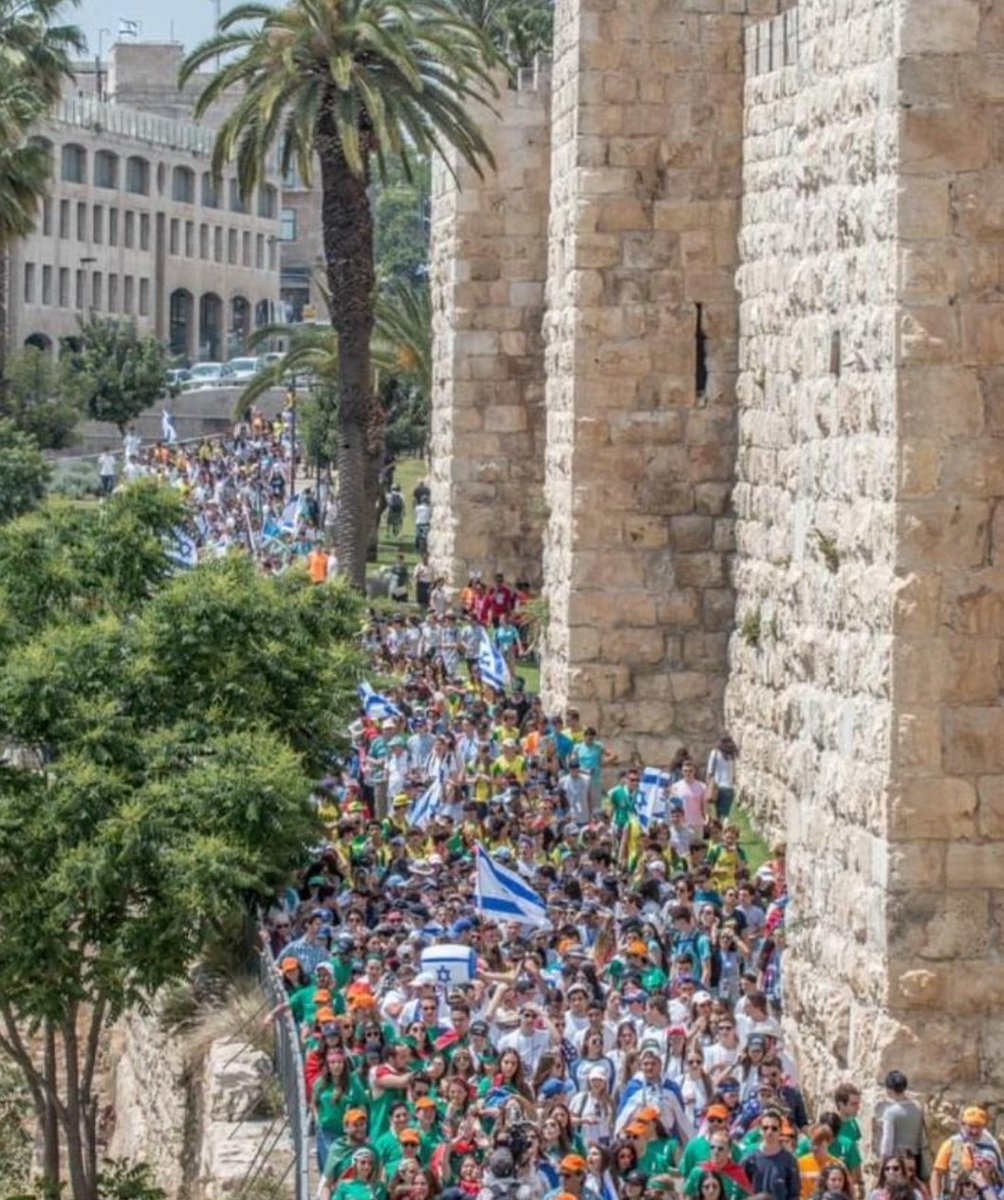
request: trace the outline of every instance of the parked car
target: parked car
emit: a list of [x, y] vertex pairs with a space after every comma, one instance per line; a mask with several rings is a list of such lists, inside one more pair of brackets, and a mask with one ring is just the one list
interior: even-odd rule
[[188, 368], [173, 368], [166, 371], [166, 391], [169, 396], [177, 396], [180, 392], [184, 390], [191, 376]]
[[190, 370], [186, 390], [191, 391], [230, 386], [234, 382], [229, 364], [218, 362], [202, 362], [193, 366]]
[[226, 365], [232, 370], [233, 382], [239, 384], [249, 383], [265, 367], [265, 359], [260, 356], [248, 356], [231, 359]]

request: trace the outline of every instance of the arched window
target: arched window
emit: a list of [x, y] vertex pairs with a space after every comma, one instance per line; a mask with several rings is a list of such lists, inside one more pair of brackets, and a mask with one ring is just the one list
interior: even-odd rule
[[119, 186], [119, 156], [109, 150], [100, 150], [95, 153], [94, 164], [94, 183], [96, 187], [114, 189]]
[[137, 156], [131, 156], [127, 159], [126, 168], [126, 191], [134, 194], [149, 195], [150, 191], [150, 165], [147, 159]]
[[175, 166], [172, 173], [172, 191], [171, 195], [173, 200], [189, 204], [195, 204], [195, 174], [189, 167]]
[[87, 154], [85, 148], [78, 144], [68, 143], [63, 145], [61, 152], [61, 178], [66, 182], [86, 183], [86, 164]]
[[276, 187], [265, 185], [259, 189], [257, 215], [264, 218], [275, 219], [278, 209], [278, 200]]
[[203, 172], [201, 182], [201, 202], [204, 207], [216, 209], [221, 208], [221, 190], [210, 172]]
[[242, 196], [238, 181], [235, 177], [229, 181], [229, 210], [236, 213], [247, 213], [249, 209], [247, 196]]

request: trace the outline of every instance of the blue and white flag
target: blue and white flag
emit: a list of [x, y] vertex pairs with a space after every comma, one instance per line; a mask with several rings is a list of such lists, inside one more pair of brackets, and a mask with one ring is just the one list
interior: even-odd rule
[[284, 508], [279, 521], [279, 528], [282, 533], [295, 533], [300, 513], [300, 502], [299, 495], [294, 495]]
[[476, 970], [476, 956], [471, 947], [461, 944], [438, 944], [424, 949], [421, 954], [421, 972], [431, 972], [436, 978], [437, 985], [445, 986], [457, 986], [470, 982], [474, 979]]
[[527, 884], [517, 872], [504, 867], [491, 858], [482, 845], [476, 844], [477, 875], [476, 896], [476, 910], [490, 919], [501, 921], [513, 921], [532, 926], [544, 925], [548, 922], [545, 903], [534, 889]]
[[441, 780], [435, 778], [424, 793], [415, 800], [409, 810], [407, 818], [410, 827], [423, 828], [435, 814], [442, 800], [443, 788]]
[[186, 569], [196, 566], [198, 562], [198, 553], [195, 540], [180, 527], [176, 527], [165, 538], [165, 551], [167, 558], [177, 566]]
[[482, 681], [497, 692], [503, 693], [510, 684], [510, 675], [507, 665], [503, 656], [496, 647], [492, 645], [487, 630], [481, 629], [481, 640], [478, 651], [477, 664]]
[[667, 799], [670, 780], [668, 772], [652, 767], [646, 767], [641, 774], [636, 804], [637, 815], [643, 829], [647, 829], [652, 822], [667, 820]]
[[400, 711], [389, 699], [374, 691], [370, 684], [365, 681], [358, 686], [357, 690], [365, 715], [374, 720], [385, 720], [389, 718], [396, 718], [402, 715]]
[[177, 432], [171, 414], [167, 409], [162, 409], [162, 440], [170, 444], [177, 442], [178, 438]]

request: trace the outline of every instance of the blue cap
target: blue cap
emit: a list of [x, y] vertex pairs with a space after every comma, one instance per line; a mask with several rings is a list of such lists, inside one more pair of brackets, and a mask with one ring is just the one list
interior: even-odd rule
[[449, 931], [451, 936], [458, 936], [468, 932], [474, 928], [474, 924], [472, 920], [466, 917], [462, 917], [454, 922]]
[[385, 881], [385, 885], [389, 888], [403, 887], [407, 885], [407, 881], [399, 875], [394, 874]]
[[557, 1096], [564, 1093], [565, 1088], [563, 1082], [557, 1079], [548, 1079], [538, 1091], [542, 1099], [552, 1099]]

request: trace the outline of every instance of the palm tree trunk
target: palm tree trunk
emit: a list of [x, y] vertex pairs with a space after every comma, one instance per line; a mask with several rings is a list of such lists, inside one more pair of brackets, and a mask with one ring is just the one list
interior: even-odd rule
[[366, 179], [355, 176], [346, 162], [329, 113], [322, 113], [317, 125], [317, 148], [321, 165], [322, 197], [322, 229], [329, 289], [332, 299], [332, 322], [339, 339], [339, 423], [337, 457], [339, 501], [335, 538], [339, 570], [352, 586], [362, 591], [365, 585], [366, 551], [373, 509], [369, 467], [373, 397], [370, 361], [370, 344], [374, 321], [373, 223]]

